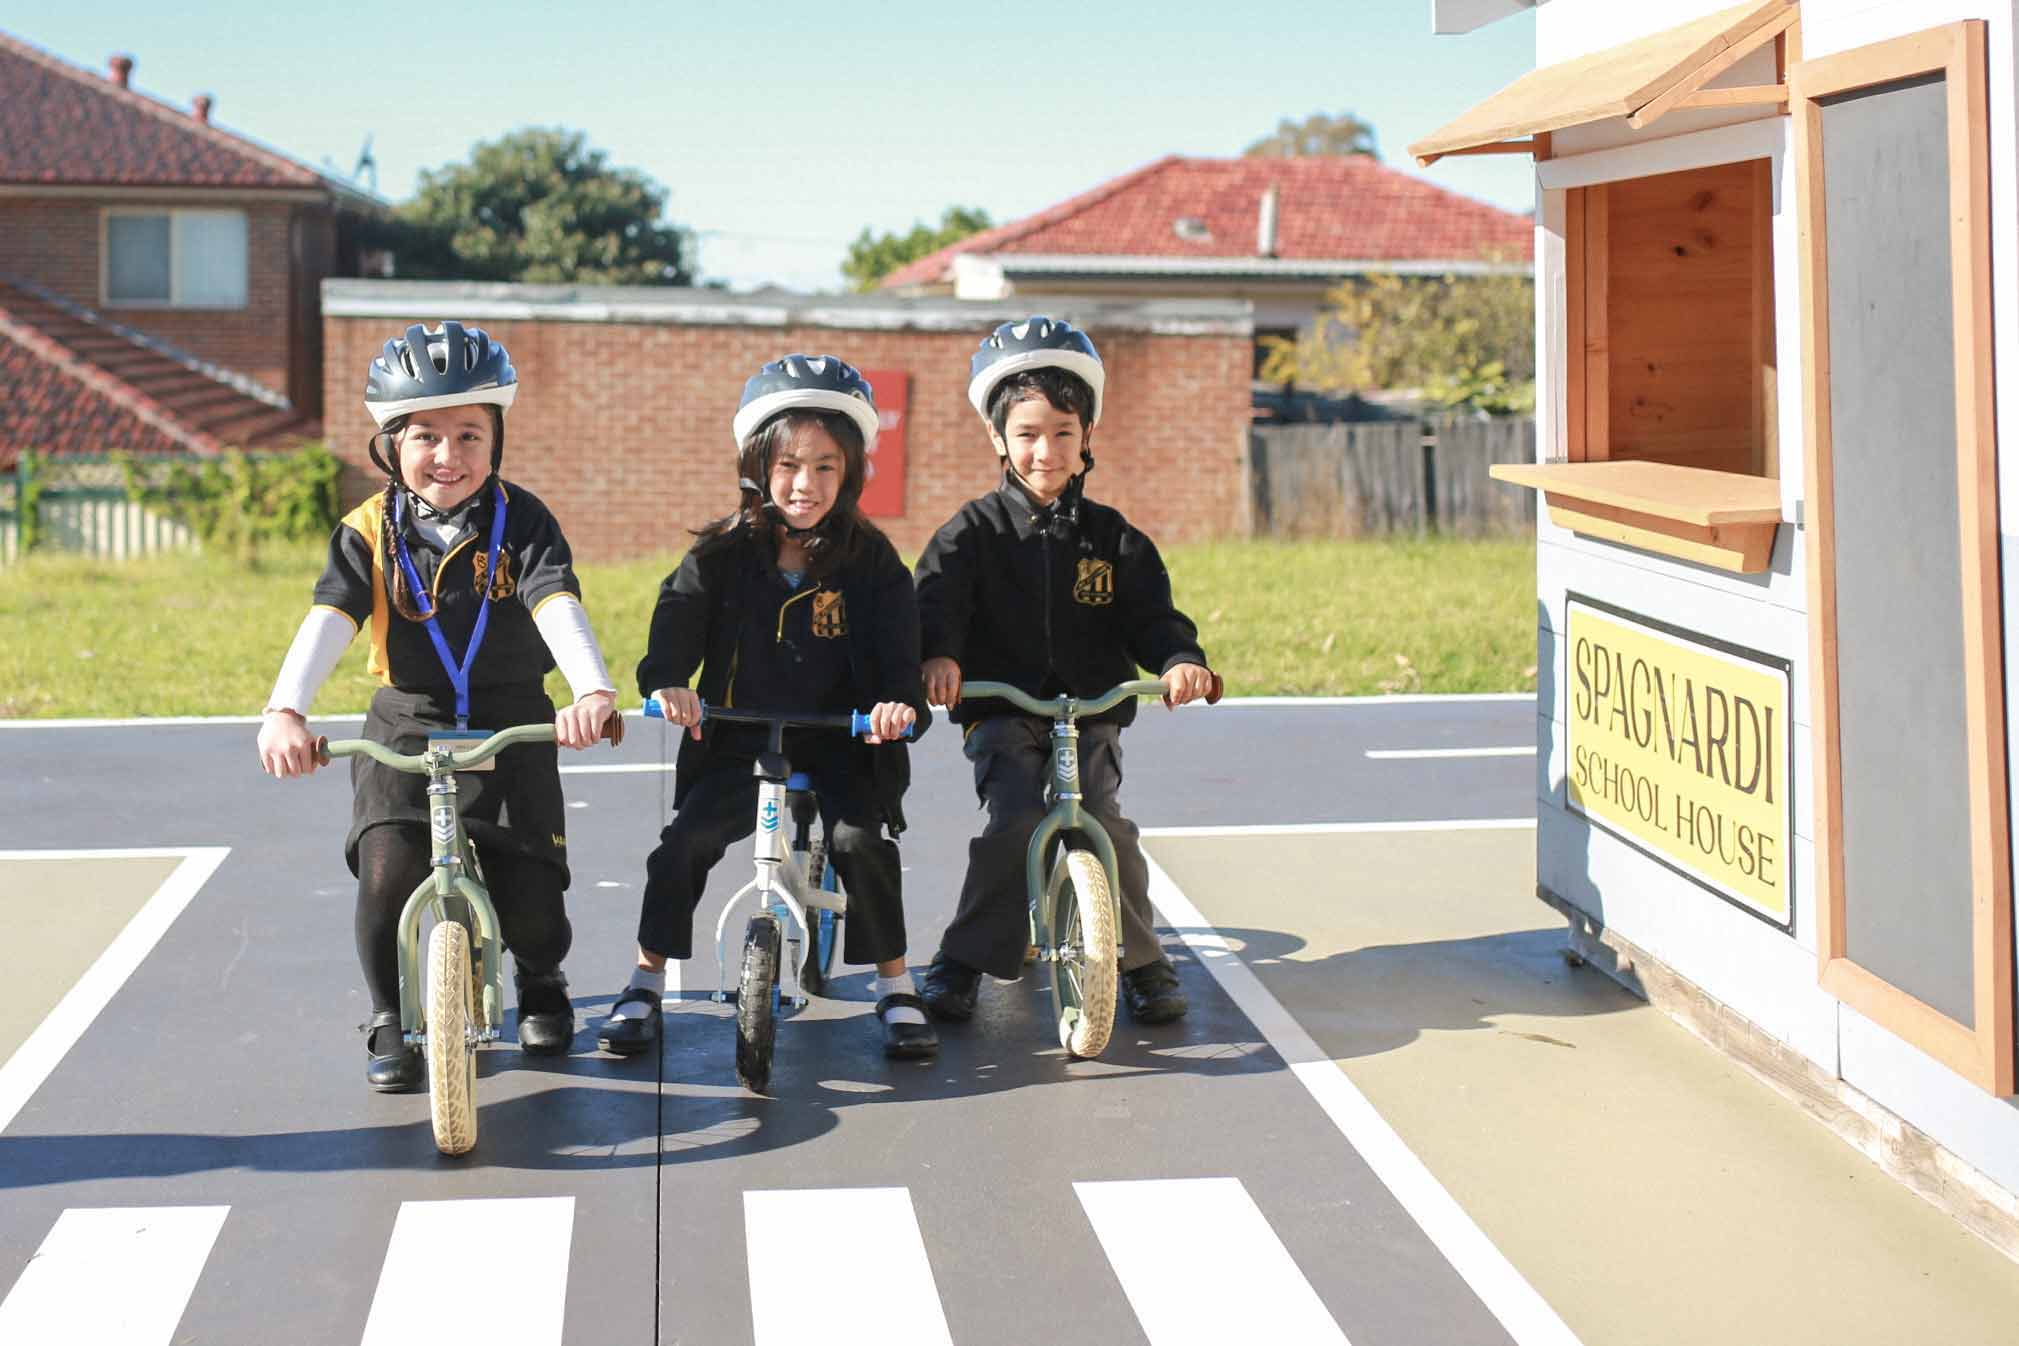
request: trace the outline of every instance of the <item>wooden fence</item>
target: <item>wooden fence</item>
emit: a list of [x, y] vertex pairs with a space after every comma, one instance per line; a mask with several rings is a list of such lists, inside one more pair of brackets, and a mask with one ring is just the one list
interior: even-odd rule
[[1252, 531], [1257, 536], [1304, 537], [1349, 537], [1440, 533], [1459, 536], [1517, 535], [1533, 531], [1536, 493], [1492, 481], [1487, 472], [1494, 463], [1534, 462], [1536, 439], [1533, 418], [1439, 418], [1427, 420], [1267, 426], [1251, 429], [1249, 467]]

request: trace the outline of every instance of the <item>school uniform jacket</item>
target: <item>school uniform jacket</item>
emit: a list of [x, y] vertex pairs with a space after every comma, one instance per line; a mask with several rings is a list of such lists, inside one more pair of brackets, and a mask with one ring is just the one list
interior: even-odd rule
[[[1039, 506], [1006, 474], [999, 488], [966, 504], [929, 542], [915, 567], [924, 658], [949, 657], [960, 666], [962, 679], [1007, 682], [1034, 696], [1096, 696], [1148, 669], [1159, 675], [1180, 663], [1206, 664], [1194, 624], [1173, 605], [1168, 575], [1154, 543], [1113, 508], [1083, 499]], [[964, 702], [949, 712], [956, 724], [1011, 712], [1002, 702], [984, 699]], [[1088, 722], [1131, 723], [1138, 705], [1133, 697]]]
[[[741, 529], [719, 545], [698, 544], [662, 583], [650, 624], [647, 650], [636, 671], [640, 693], [648, 697], [661, 688], [687, 686], [699, 668], [698, 694], [708, 706], [738, 706], [738, 662], [748, 620], [776, 620], [781, 634], [796, 640], [846, 642], [848, 705], [774, 707], [778, 709], [865, 710], [882, 701], [910, 704], [917, 716], [913, 739], [922, 736], [931, 722], [919, 669], [919, 629], [912, 580], [889, 540], [878, 532], [867, 535], [861, 556], [820, 581], [810, 580], [784, 604], [767, 603], [756, 587], [776, 583], [775, 551], [769, 542]], [[856, 741], [859, 769], [870, 776], [874, 798], [893, 837], [905, 829], [901, 800], [909, 782], [908, 748], [903, 740], [870, 746]], [[683, 735], [678, 753], [674, 803], [677, 808], [705, 767], [717, 737], [706, 724], [700, 742]]]

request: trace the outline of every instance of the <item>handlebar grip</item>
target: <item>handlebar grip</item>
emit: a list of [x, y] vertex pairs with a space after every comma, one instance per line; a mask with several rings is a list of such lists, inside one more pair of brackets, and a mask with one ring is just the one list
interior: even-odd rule
[[613, 711], [604, 728], [601, 738], [612, 746], [619, 746], [623, 740], [625, 729], [621, 711]]
[[329, 738], [325, 735], [316, 737], [313, 749], [314, 756], [319, 766], [327, 766], [331, 764], [332, 759], [328, 749]]
[[[851, 735], [858, 736], [873, 733], [870, 716], [866, 713], [858, 711], [850, 711]], [[903, 732], [902, 738], [909, 739], [913, 737], [915, 732], [915, 725], [907, 725]]]
[[1224, 691], [1224, 682], [1220, 674], [1209, 669], [1209, 674], [1211, 679], [1210, 688], [1204, 699], [1207, 705], [1217, 704], [1222, 698]]

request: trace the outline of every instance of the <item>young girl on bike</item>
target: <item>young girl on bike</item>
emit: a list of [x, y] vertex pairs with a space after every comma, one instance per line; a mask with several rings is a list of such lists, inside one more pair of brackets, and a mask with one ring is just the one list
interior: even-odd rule
[[[637, 677], [641, 693], [659, 700], [669, 722], [690, 727], [677, 761], [675, 814], [648, 860], [635, 968], [599, 1040], [605, 1050], [627, 1055], [647, 1050], [659, 1037], [666, 959], [691, 957], [693, 917], [709, 872], [732, 842], [752, 834], [759, 787], [752, 766], [767, 742], [759, 726], [700, 725], [702, 703], [752, 710], [834, 712], [870, 706], [872, 731], [858, 744], [830, 731], [792, 730], [784, 738], [790, 764], [811, 777], [834, 862], [849, 897], [842, 959], [876, 964], [876, 1007], [888, 1056], [929, 1056], [938, 1046], [906, 968], [899, 854], [893, 839], [904, 829], [901, 798], [910, 777], [904, 730], [923, 732], [929, 722], [920, 675], [918, 619], [910, 577], [889, 540], [861, 514], [858, 502], [878, 421], [870, 387], [855, 369], [835, 357], [793, 355], [764, 366], [746, 385], [733, 425], [741, 499], [734, 511], [702, 529], [677, 570], [662, 583]], [[686, 685], [699, 667], [698, 689]]]
[[[369, 668], [383, 683], [371, 701], [363, 734], [402, 753], [421, 753], [431, 735], [553, 722], [559, 744], [578, 749], [595, 741], [614, 712], [614, 690], [580, 600], [569, 548], [555, 519], [536, 497], [498, 476], [517, 377], [504, 347], [480, 330], [447, 321], [434, 331], [415, 325], [387, 343], [370, 366], [364, 400], [378, 427], [368, 452], [387, 477], [385, 488], [349, 513], [331, 536], [328, 564], [268, 701], [258, 739], [262, 766], [276, 777], [304, 776], [318, 765], [304, 715], [356, 631], [369, 627]], [[519, 1046], [529, 1053], [563, 1053], [576, 1026], [561, 963], [573, 938], [562, 895], [568, 884], [564, 811], [554, 746], [538, 742], [506, 748], [488, 769], [459, 774], [460, 805], [515, 965]], [[431, 868], [425, 779], [360, 757], [352, 759], [353, 813], [345, 856], [359, 883], [354, 930], [372, 1011], [368, 1029], [368, 1084], [387, 1092], [417, 1088], [423, 1073], [422, 1054], [401, 1041], [396, 940], [401, 908]], [[545, 673], [558, 665], [577, 699], [558, 713], [541, 688]]]

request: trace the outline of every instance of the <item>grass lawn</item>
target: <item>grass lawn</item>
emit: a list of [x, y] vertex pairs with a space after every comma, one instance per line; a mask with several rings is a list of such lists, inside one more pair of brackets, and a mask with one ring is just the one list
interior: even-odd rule
[[[1198, 622], [1206, 651], [1234, 695], [1533, 691], [1536, 642], [1533, 544], [1530, 540], [1297, 542], [1244, 541], [1175, 546], [1165, 551], [1179, 605]], [[321, 568], [323, 547], [271, 551], [251, 570], [223, 557], [178, 553], [118, 564], [39, 555], [0, 570], [0, 718], [252, 714], [262, 705]], [[658, 583], [672, 563], [661, 558], [618, 565], [585, 565], [580, 572], [590, 615], [626, 704]], [[363, 642], [356, 642], [316, 703], [321, 714], [363, 710], [374, 684], [364, 675]]]

